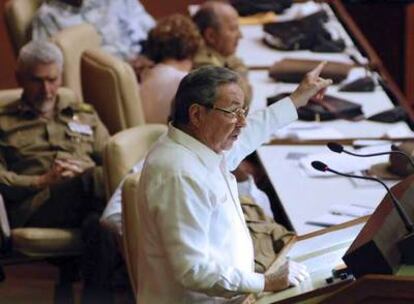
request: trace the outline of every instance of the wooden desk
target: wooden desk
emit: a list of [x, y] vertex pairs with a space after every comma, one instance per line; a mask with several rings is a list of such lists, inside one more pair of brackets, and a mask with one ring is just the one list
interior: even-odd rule
[[342, 304], [357, 303], [388, 303], [403, 304], [414, 303], [414, 266], [402, 265], [396, 275], [367, 275], [357, 280], [350, 277], [343, 280], [335, 278], [332, 283], [327, 283], [326, 278], [332, 277], [332, 269], [342, 263], [342, 255], [346, 250], [365, 224], [367, 217], [302, 236], [288, 249], [279, 256], [273, 265], [277, 266], [287, 256], [293, 260], [306, 264], [310, 273], [310, 278], [298, 286], [274, 293], [263, 293], [258, 295], [250, 294], [242, 304], [264, 304], [277, 303], [281, 304], [298, 303]]
[[275, 303], [303, 303], [311, 299], [321, 299], [352, 282], [352, 278], [344, 280], [336, 279], [331, 283], [327, 283], [326, 278], [332, 277], [332, 268], [343, 263], [341, 258], [363, 226], [367, 218], [362, 218], [357, 220], [330, 228], [322, 230], [316, 233], [306, 235], [299, 238], [296, 243], [275, 261], [274, 265], [278, 265], [286, 256], [295, 261], [300, 262], [306, 265], [310, 274], [310, 278], [298, 286], [274, 293], [265, 293], [258, 295], [251, 295], [243, 304], [252, 303], [262, 304]]

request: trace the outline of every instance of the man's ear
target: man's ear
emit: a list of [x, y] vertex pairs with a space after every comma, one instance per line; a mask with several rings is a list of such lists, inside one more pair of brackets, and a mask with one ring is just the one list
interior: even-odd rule
[[192, 104], [189, 109], [189, 120], [190, 124], [197, 128], [199, 127], [204, 119], [204, 115], [205, 111], [204, 107], [203, 107], [198, 104]]
[[216, 44], [216, 31], [214, 28], [210, 27], [209, 27], [204, 30], [204, 34], [203, 37], [207, 45], [211, 46], [215, 46]]

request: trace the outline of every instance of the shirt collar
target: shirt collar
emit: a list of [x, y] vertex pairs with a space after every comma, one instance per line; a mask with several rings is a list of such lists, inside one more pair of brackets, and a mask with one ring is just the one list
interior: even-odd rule
[[84, 2], [82, 5], [83, 6], [77, 7], [63, 2], [61, 1], [55, 0], [51, 2], [50, 1], [49, 5], [53, 5], [59, 9], [64, 11], [69, 12], [73, 14], [78, 14], [81, 12], [82, 8], [85, 4]]
[[222, 62], [225, 67], [228, 60], [231, 56], [224, 56], [220, 53], [218, 52], [214, 49], [208, 46], [206, 46], [206, 50], [208, 55], [215, 58], [220, 62]]
[[[74, 111], [73, 105], [69, 100], [65, 98], [61, 98], [60, 94], [59, 93], [56, 97], [56, 107], [57, 113], [66, 113], [70, 115], [73, 115]], [[18, 109], [21, 114], [21, 115], [29, 117], [34, 117], [32, 118], [38, 117], [38, 113], [34, 110], [32, 106], [26, 102], [24, 98], [24, 94], [22, 94], [21, 101], [18, 107]]]
[[203, 162], [205, 166], [209, 168], [213, 168], [219, 166], [224, 156], [222, 153], [217, 153], [190, 135], [175, 127], [171, 123], [169, 124], [168, 137], [176, 142], [184, 146], [191, 151], [196, 154], [199, 159]]

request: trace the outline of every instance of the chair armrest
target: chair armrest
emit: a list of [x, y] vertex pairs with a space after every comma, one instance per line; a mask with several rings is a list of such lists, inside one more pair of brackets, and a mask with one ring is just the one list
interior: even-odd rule
[[8, 250], [10, 243], [10, 227], [8, 219], [4, 201], [3, 197], [0, 193], [0, 251], [4, 252]]

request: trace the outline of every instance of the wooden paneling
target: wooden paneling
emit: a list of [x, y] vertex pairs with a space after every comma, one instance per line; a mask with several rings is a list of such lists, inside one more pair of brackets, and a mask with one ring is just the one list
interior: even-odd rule
[[405, 93], [408, 100], [414, 105], [414, 4], [407, 5], [405, 23], [406, 32], [405, 39], [406, 43], [405, 50]]
[[15, 58], [7, 32], [5, 24], [4, 15], [4, 5], [7, 0], [0, 0], [0, 89], [11, 88], [17, 86], [16, 82], [14, 78]]
[[375, 49], [389, 73], [406, 97], [412, 108], [414, 108], [414, 8], [414, 4], [410, 4], [411, 0], [401, 1], [371, 0], [342, 0], [348, 11], [364, 35]]
[[156, 1], [152, 0], [141, 0], [141, 2], [145, 7], [155, 18], [159, 18], [170, 14], [179, 12], [180, 13], [187, 13], [187, 8], [189, 4], [198, 4], [204, 2], [203, 0], [172, 0], [164, 1], [160, 0]]

